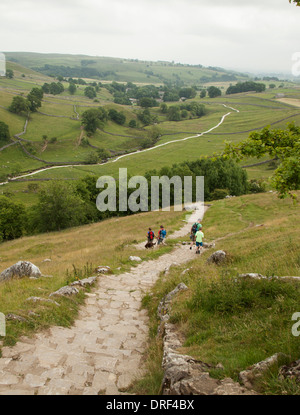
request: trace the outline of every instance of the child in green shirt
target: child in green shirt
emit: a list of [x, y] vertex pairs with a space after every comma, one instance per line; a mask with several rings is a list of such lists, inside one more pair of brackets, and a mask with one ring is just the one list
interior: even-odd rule
[[203, 230], [203, 227], [197, 231], [195, 236], [196, 238], [196, 245], [197, 249], [196, 250], [196, 254], [200, 254], [200, 251], [203, 246], [203, 242], [204, 234], [202, 230]]

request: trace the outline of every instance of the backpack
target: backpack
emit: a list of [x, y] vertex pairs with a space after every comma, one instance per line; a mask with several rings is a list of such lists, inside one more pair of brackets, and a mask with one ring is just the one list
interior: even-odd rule
[[167, 233], [165, 229], [161, 230], [160, 229], [159, 234], [160, 238], [164, 239], [166, 237], [166, 233]]
[[196, 233], [198, 230], [198, 223], [194, 223], [194, 225], [192, 227], [192, 233], [196, 234]]
[[154, 233], [155, 232], [151, 231], [149, 233], [149, 239], [152, 240], [154, 239]]

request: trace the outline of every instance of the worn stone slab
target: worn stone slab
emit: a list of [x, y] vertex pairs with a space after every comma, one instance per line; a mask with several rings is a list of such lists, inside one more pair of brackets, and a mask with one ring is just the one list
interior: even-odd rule
[[41, 387], [45, 385], [46, 381], [45, 379], [44, 379], [40, 376], [35, 375], [31, 374], [27, 374], [25, 377], [24, 382], [26, 384], [32, 388]]
[[10, 374], [5, 371], [1, 370], [0, 373], [0, 385], [15, 385], [19, 383], [20, 379], [21, 378], [15, 375], [11, 374]]

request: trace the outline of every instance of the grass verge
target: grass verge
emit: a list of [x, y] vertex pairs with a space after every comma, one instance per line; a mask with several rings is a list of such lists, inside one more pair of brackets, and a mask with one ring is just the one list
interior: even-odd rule
[[[26, 300], [30, 297], [39, 297], [48, 298], [51, 293], [79, 278], [94, 275], [95, 268], [101, 265], [109, 265], [115, 274], [129, 270], [134, 264], [129, 259], [129, 255], [138, 255], [144, 260], [153, 259], [172, 249], [172, 244], [157, 250], [137, 250], [134, 244], [145, 239], [149, 225], [157, 231], [162, 222], [170, 234], [180, 227], [180, 220], [186, 215], [181, 212], [150, 212], [127, 217], [115, 218], [101, 222], [76, 228], [29, 237], [19, 239], [0, 244], [0, 267], [1, 271], [21, 260], [27, 260], [38, 266], [44, 275], [51, 275], [53, 278], [41, 278], [37, 280], [25, 279], [15, 279], [0, 284], [0, 311], [6, 315], [10, 313], [16, 314], [26, 319], [26, 322], [12, 321], [6, 321], [7, 335], [0, 338], [3, 345], [12, 345], [23, 335], [30, 335], [35, 332], [49, 327], [53, 325], [70, 326], [76, 317], [79, 308], [84, 302], [84, 291], [73, 298], [57, 298], [60, 307], [50, 303], [40, 302], [34, 303]], [[51, 260], [45, 263], [45, 259]]]
[[[185, 339], [181, 352], [213, 365], [222, 363], [224, 370], [212, 370], [211, 375], [218, 378], [230, 377], [237, 381], [239, 372], [260, 361], [280, 352], [288, 356], [287, 363], [300, 359], [299, 348], [299, 338], [292, 335], [292, 315], [300, 310], [300, 283], [274, 279], [257, 281], [240, 279], [239, 274], [253, 272], [257, 272], [269, 277], [276, 276], [300, 276], [299, 233], [294, 225], [300, 221], [299, 206], [293, 205], [290, 200], [279, 200], [271, 193], [236, 198], [215, 202], [206, 215], [203, 222], [206, 240], [216, 240], [216, 246], [214, 250], [223, 249], [229, 254], [229, 259], [223, 266], [209, 265], [206, 261], [213, 251], [208, 249], [198, 258], [183, 266], [172, 267], [168, 275], [162, 274], [151, 292], [144, 297], [143, 305], [149, 310], [151, 329], [151, 347], [155, 347], [158, 341], [156, 336], [158, 324], [156, 313], [158, 305], [162, 298], [182, 282], [188, 286], [188, 291], [179, 293], [172, 305], [171, 319]], [[300, 394], [300, 386], [293, 381], [281, 380], [278, 376], [278, 367], [272, 367], [255, 385], [256, 390], [263, 395]], [[161, 374], [160, 362], [152, 366], [153, 377]], [[158, 382], [155, 393], [159, 393], [160, 384]], [[146, 390], [144, 385], [140, 390], [141, 394]], [[138, 385], [135, 393], [139, 393]]]

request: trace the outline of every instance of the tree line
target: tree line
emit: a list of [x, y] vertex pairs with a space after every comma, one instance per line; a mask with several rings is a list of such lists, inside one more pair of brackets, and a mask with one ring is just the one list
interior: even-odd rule
[[[44, 183], [39, 190], [39, 185], [35, 185], [35, 190], [29, 183], [28, 191], [38, 192], [38, 202], [33, 206], [26, 208], [23, 204], [14, 202], [12, 197], [0, 196], [0, 240], [5, 241], [29, 235], [52, 231], [58, 231], [71, 227], [97, 222], [115, 216], [124, 216], [134, 214], [129, 209], [124, 212], [101, 212], [97, 210], [96, 203], [99, 191], [96, 187], [97, 178], [93, 176], [87, 176], [80, 180], [72, 182], [60, 180]], [[168, 177], [179, 176], [183, 179], [187, 174], [193, 177], [200, 176], [205, 176], [205, 186], [204, 190], [205, 200], [211, 200], [217, 197], [223, 197], [227, 194], [238, 195], [247, 193], [247, 173], [231, 160], [225, 160], [221, 159], [203, 159], [193, 162], [186, 162], [163, 168], [158, 171], [152, 170], [145, 173], [149, 188], [151, 188], [151, 176], [155, 175]], [[149, 210], [151, 209], [151, 191], [148, 202]], [[129, 196], [137, 189], [128, 189]], [[119, 185], [117, 181], [117, 204], [119, 193]], [[174, 198], [173, 190], [171, 186], [171, 202]], [[195, 182], [193, 188], [195, 196]]]
[[[234, 161], [247, 157], [262, 157], [267, 154], [278, 159], [279, 166], [271, 178], [271, 182], [281, 198], [289, 195], [296, 200], [296, 195], [291, 192], [300, 189], [300, 144], [300, 128], [291, 123], [286, 130], [264, 128], [261, 132], [251, 133], [248, 139], [238, 144], [227, 142], [223, 156], [212, 158], [204, 158], [191, 162], [184, 162], [156, 170], [152, 170], [145, 173], [149, 189], [151, 189], [151, 176], [170, 177], [178, 176], [183, 180], [185, 176], [193, 176], [193, 198], [196, 194], [195, 177], [204, 175], [204, 196], [206, 201], [223, 198], [227, 195], [238, 196], [247, 193], [254, 193], [265, 190], [258, 182], [248, 181], [246, 172]], [[34, 206], [27, 208], [20, 203], [15, 203], [12, 199], [4, 195], [0, 196], [0, 240], [5, 241], [23, 236], [44, 232], [53, 231], [100, 221], [115, 216], [121, 216], [133, 214], [130, 210], [123, 212], [101, 212], [96, 209], [96, 202], [99, 192], [96, 187], [97, 178], [93, 176], [88, 176], [72, 183], [64, 181], [52, 181], [44, 184], [38, 193], [38, 201]], [[174, 190], [171, 186], [171, 202], [174, 201]], [[151, 207], [151, 191], [148, 202], [149, 211]], [[128, 189], [129, 197], [136, 189]], [[8, 134], [5, 127], [3, 135]], [[0, 134], [3, 127], [0, 123]], [[163, 198], [160, 193], [160, 204]], [[119, 195], [117, 182], [117, 197]], [[37, 191], [37, 187], [33, 191]]]
[[244, 82], [239, 82], [235, 85], [230, 85], [226, 91], [227, 95], [245, 92], [255, 91], [256, 92], [261, 92], [265, 91], [266, 87], [266, 85], [262, 83], [258, 83], [253, 81], [248, 81]]
[[43, 74], [54, 77], [60, 76], [64, 77], [85, 78], [98, 78], [105, 79], [112, 76], [118, 76], [115, 72], [110, 70], [101, 72], [94, 68], [90, 68], [85, 66], [78, 67], [74, 67], [59, 65], [54, 65], [46, 64], [42, 67], [36, 67], [32, 69]]

